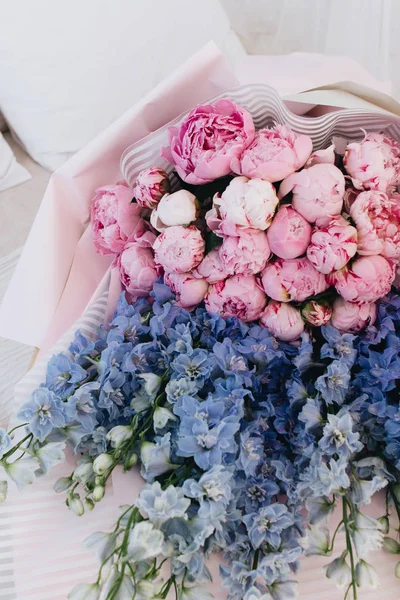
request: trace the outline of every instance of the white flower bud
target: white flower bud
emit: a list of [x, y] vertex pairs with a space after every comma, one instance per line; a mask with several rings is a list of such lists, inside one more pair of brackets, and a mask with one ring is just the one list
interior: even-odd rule
[[396, 564], [395, 569], [395, 574], [396, 578], [400, 579], [400, 561]]
[[176, 420], [177, 418], [169, 409], [162, 407], [157, 407], [154, 413], [153, 418], [154, 428], [156, 432], [159, 430], [164, 428], [167, 424], [169, 420]]
[[90, 511], [94, 509], [95, 505], [95, 504], [91, 498], [87, 497], [86, 497], [84, 501], [85, 507]]
[[84, 507], [82, 502], [78, 494], [73, 494], [68, 497], [67, 503], [69, 508], [78, 516], [82, 516], [84, 513]]
[[161, 377], [155, 374], [151, 373], [144, 373], [138, 376], [138, 377], [144, 381], [144, 385], [143, 385], [145, 393], [149, 396], [155, 396], [160, 388], [161, 382]]
[[125, 467], [128, 469], [129, 469], [134, 466], [138, 463], [138, 455], [135, 453], [133, 453], [125, 463]]
[[95, 486], [100, 486], [104, 485], [105, 482], [104, 477], [100, 476], [96, 476], [95, 479]]
[[7, 496], [8, 486], [8, 482], [6, 481], [0, 481], [0, 503], [4, 502], [6, 500]]
[[158, 217], [165, 226], [188, 225], [196, 220], [198, 214], [197, 201], [195, 196], [187, 190], [182, 190], [169, 194], [165, 194], [160, 201], [157, 208]]
[[132, 437], [133, 434], [132, 427], [119, 425], [110, 430], [107, 434], [107, 438], [111, 443], [112, 446], [117, 448], [124, 442]]
[[400, 544], [394, 539], [389, 537], [385, 537], [383, 541], [383, 547], [386, 551], [391, 553], [394, 554], [400, 554]]
[[370, 564], [363, 560], [360, 560], [356, 566], [356, 582], [359, 587], [369, 587], [375, 589], [378, 587], [379, 581], [378, 576], [374, 568]]
[[73, 481], [78, 481], [83, 484], [87, 482], [93, 475], [93, 464], [90, 462], [86, 462], [88, 463], [83, 463], [79, 465], [78, 466], [75, 470], [72, 476]]
[[102, 475], [107, 472], [111, 468], [114, 463], [113, 457], [110, 454], [102, 453], [95, 460], [93, 464], [93, 468], [94, 472], [98, 475]]
[[155, 585], [151, 581], [145, 580], [141, 580], [137, 585], [137, 590], [136, 592], [139, 598], [147, 599], [152, 600], [154, 597], [156, 593]]
[[72, 478], [70, 477], [60, 477], [55, 483], [53, 488], [56, 493], [59, 493], [67, 490], [72, 484]]
[[389, 520], [386, 516], [383, 516], [378, 519], [378, 521], [381, 526], [381, 530], [384, 535], [388, 534], [390, 529]]
[[105, 487], [103, 486], [96, 486], [94, 489], [92, 494], [94, 502], [98, 502], [101, 501], [105, 494]]
[[325, 567], [326, 577], [331, 579], [336, 582], [337, 586], [345, 586], [350, 584], [352, 580], [351, 570], [345, 559], [347, 555], [347, 551], [344, 551], [341, 556], [335, 559]]

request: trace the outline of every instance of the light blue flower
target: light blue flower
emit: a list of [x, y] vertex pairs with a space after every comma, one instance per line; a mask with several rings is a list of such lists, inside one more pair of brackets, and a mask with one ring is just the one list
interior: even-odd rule
[[305, 431], [309, 432], [322, 425], [323, 419], [321, 412], [321, 404], [320, 400], [316, 397], [312, 398], [307, 396], [306, 402], [302, 408], [298, 416], [299, 421], [303, 422], [305, 425]]
[[29, 401], [21, 407], [18, 417], [29, 422], [28, 427], [35, 437], [42, 441], [55, 429], [64, 427], [66, 423], [65, 407], [57, 395], [43, 386], [34, 391]]
[[5, 430], [0, 428], [0, 459], [2, 458], [7, 451], [11, 448], [12, 444], [11, 438]]
[[339, 359], [350, 368], [353, 366], [357, 355], [357, 352], [353, 345], [354, 340], [356, 339], [355, 336], [349, 333], [342, 334], [336, 329], [329, 325], [321, 327], [321, 331], [327, 343], [322, 346], [320, 354], [321, 358], [328, 358]]
[[238, 466], [243, 469], [246, 477], [254, 476], [260, 463], [264, 457], [264, 445], [261, 437], [255, 436], [251, 436], [250, 432], [246, 431], [240, 435], [240, 453], [238, 461]]
[[296, 569], [296, 564], [302, 552], [301, 546], [297, 546], [288, 550], [282, 550], [278, 552], [268, 552], [261, 558], [258, 569], [264, 578], [265, 582], [270, 586], [279, 580], [284, 580], [290, 573]]
[[325, 374], [317, 378], [315, 385], [315, 388], [320, 391], [323, 398], [328, 405], [333, 403], [342, 404], [348, 391], [350, 380], [350, 370], [343, 362], [336, 360], [329, 365]]
[[283, 531], [294, 524], [294, 518], [285, 505], [276, 503], [262, 508], [256, 513], [252, 513], [244, 516], [243, 521], [247, 528], [250, 539], [254, 547], [259, 548], [262, 543], [268, 543], [272, 548], [277, 550], [281, 543], [281, 535]]
[[201, 386], [209, 375], [212, 367], [209, 354], [205, 351], [197, 348], [190, 356], [184, 355], [179, 355], [171, 364], [172, 369], [179, 377], [183, 377], [196, 382], [198, 386]]
[[77, 385], [87, 377], [87, 373], [81, 366], [76, 363], [66, 354], [60, 353], [52, 357], [48, 363], [46, 375], [46, 387], [60, 396], [64, 398], [73, 392]]
[[146, 441], [142, 443], [140, 453], [142, 464], [141, 474], [149, 483], [153, 482], [156, 477], [174, 469], [178, 468], [179, 465], [175, 465], [171, 463], [171, 433], [168, 433], [162, 437], [156, 437], [154, 443]]
[[182, 396], [188, 395], [189, 396], [195, 396], [199, 388], [196, 384], [196, 382], [184, 377], [177, 379], [172, 379], [166, 384], [165, 390], [168, 402], [172, 404], [174, 403]]
[[321, 454], [316, 451], [312, 455], [309, 467], [300, 473], [300, 482], [298, 486], [298, 491], [302, 497], [309, 495], [316, 497], [321, 496], [328, 496], [333, 493], [341, 493], [350, 486], [350, 480], [347, 473], [348, 463], [347, 459], [342, 456], [337, 460], [332, 458], [327, 462], [323, 461]]
[[151, 484], [147, 484], [140, 492], [137, 500], [136, 505], [147, 518], [158, 528], [166, 521], [173, 518], [187, 519], [187, 510], [191, 503], [190, 499], [185, 497], [182, 488], [177, 488], [170, 484], [164, 491], [158, 481]]
[[34, 450], [34, 455], [38, 458], [42, 472], [46, 474], [54, 466], [61, 463], [65, 460], [65, 441], [61, 442], [53, 442], [45, 444]]
[[183, 489], [186, 496], [198, 500], [207, 499], [216, 502], [221, 502], [226, 505], [230, 501], [232, 496], [230, 483], [234, 473], [221, 465], [215, 465], [208, 471], [202, 475], [198, 481], [194, 479], [186, 479], [183, 483]]
[[134, 562], [138, 562], [153, 558], [161, 554], [164, 540], [164, 536], [162, 532], [156, 528], [153, 524], [148, 521], [143, 521], [135, 525], [129, 535], [127, 554], [126, 558], [130, 561]]
[[335, 455], [333, 454], [348, 456], [353, 453], [361, 451], [363, 445], [359, 440], [360, 436], [358, 432], [352, 430], [354, 425], [350, 413], [345, 412], [337, 415], [328, 414], [327, 418], [328, 422], [323, 429], [323, 435], [318, 444], [324, 454]]
[[89, 432], [93, 431], [98, 422], [96, 414], [97, 410], [95, 402], [94, 393], [99, 390], [100, 384], [97, 382], [91, 382], [83, 385], [77, 389], [73, 395], [69, 397], [65, 407], [65, 411], [68, 422], [73, 422], [75, 421], [81, 424], [83, 428]]

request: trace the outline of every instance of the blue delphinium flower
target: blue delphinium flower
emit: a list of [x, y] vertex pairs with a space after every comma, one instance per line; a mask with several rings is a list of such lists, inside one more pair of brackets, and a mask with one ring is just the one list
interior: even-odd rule
[[331, 364], [328, 365], [327, 372], [316, 379], [315, 387], [321, 394], [327, 405], [334, 403], [341, 405], [344, 402], [346, 394], [348, 391], [350, 380], [350, 371], [347, 365], [338, 360], [334, 360]]
[[321, 358], [331, 358], [340, 360], [350, 368], [352, 367], [355, 361], [357, 354], [354, 344], [355, 336], [349, 333], [342, 334], [335, 328], [329, 325], [321, 327], [321, 332], [327, 343], [322, 346], [320, 354]]
[[186, 479], [183, 484], [183, 489], [186, 496], [198, 500], [210, 500], [216, 502], [221, 502], [226, 506], [231, 499], [232, 494], [231, 489], [231, 482], [233, 475], [233, 470], [224, 467], [220, 465], [215, 465], [208, 471], [201, 476], [199, 480], [191, 479]]
[[84, 380], [87, 376], [86, 370], [76, 363], [68, 355], [61, 353], [53, 356], [50, 360], [47, 367], [46, 380], [45, 384], [48, 389], [54, 392], [61, 397], [65, 398], [66, 397], [73, 392], [77, 385]]
[[282, 353], [279, 349], [279, 345], [277, 341], [266, 328], [256, 325], [250, 327], [247, 337], [246, 335], [238, 344], [238, 350], [256, 365], [261, 366], [268, 364], [274, 358]]
[[360, 435], [357, 431], [353, 431], [354, 423], [349, 412], [344, 412], [338, 415], [328, 414], [327, 418], [328, 422], [323, 429], [323, 435], [318, 444], [321, 450], [324, 454], [331, 455], [337, 454], [338, 455], [348, 456], [353, 453], [361, 451], [363, 444], [359, 441]]
[[305, 431], [309, 432], [322, 425], [324, 419], [321, 413], [321, 408], [322, 404], [318, 397], [313, 397], [315, 398], [308, 397], [298, 416], [299, 421], [305, 424]]
[[326, 463], [322, 458], [322, 454], [316, 451], [312, 455], [309, 467], [300, 473], [300, 482], [298, 486], [298, 491], [301, 496], [309, 495], [315, 497], [327, 495], [343, 491], [350, 486], [350, 480], [347, 473], [348, 463], [347, 459], [342, 456], [337, 460], [332, 458]]
[[70, 345], [68, 349], [69, 352], [75, 361], [82, 366], [86, 366], [88, 363], [87, 357], [90, 357], [94, 353], [95, 355], [95, 342], [89, 340], [85, 337], [79, 329], [75, 334], [74, 340]]
[[12, 444], [11, 438], [5, 430], [0, 428], [0, 460], [9, 449], [11, 448]]
[[114, 318], [111, 324], [111, 328], [107, 337], [107, 343], [116, 342], [121, 343], [126, 342], [130, 342], [134, 344], [138, 343], [140, 336], [149, 331], [149, 327], [143, 325], [140, 314], [134, 314], [131, 316], [119, 315]]
[[262, 508], [256, 513], [251, 513], [244, 516], [243, 521], [247, 528], [249, 536], [254, 548], [259, 548], [264, 542], [269, 544], [272, 548], [277, 550], [281, 543], [281, 535], [284, 529], [291, 527], [294, 523], [294, 518], [285, 505], [276, 503]]
[[100, 385], [98, 382], [91, 382], [83, 385], [75, 391], [73, 395], [69, 397], [65, 405], [65, 412], [68, 422], [79, 422], [85, 430], [89, 432], [93, 431], [98, 422], [97, 415], [97, 409], [94, 397], [94, 392], [98, 392]]
[[178, 378], [183, 377], [196, 382], [198, 386], [202, 386], [205, 380], [210, 374], [212, 367], [212, 358], [205, 350], [196, 349], [190, 356], [184, 355], [178, 355], [171, 364], [172, 370], [177, 374]]
[[193, 352], [193, 348], [192, 346], [193, 342], [192, 337], [191, 328], [189, 324], [178, 324], [173, 328], [169, 328], [166, 332], [166, 334], [170, 343], [168, 347], [168, 353], [176, 352], [180, 354], [184, 354], [190, 356]]
[[177, 379], [171, 379], [167, 384], [165, 388], [166, 396], [168, 401], [172, 404], [174, 403], [182, 396], [188, 395], [189, 396], [195, 396], [199, 388], [196, 383], [196, 382], [184, 377]]
[[55, 429], [64, 427], [66, 424], [65, 406], [57, 395], [52, 391], [44, 387], [41, 387], [34, 391], [29, 401], [21, 407], [18, 416], [21, 420], [28, 421], [28, 427], [35, 437], [42, 441]]
[[247, 430], [240, 435], [240, 452], [238, 460], [238, 467], [242, 469], [247, 477], [253, 476], [256, 474], [258, 467], [264, 456], [264, 446], [263, 441], [260, 437], [252, 435]]
[[187, 518], [186, 512], [191, 503], [190, 499], [185, 497], [182, 488], [177, 488], [172, 485], [163, 490], [159, 482], [154, 482], [143, 487], [140, 492], [137, 500], [136, 505], [147, 518], [158, 528], [166, 521], [173, 518]]

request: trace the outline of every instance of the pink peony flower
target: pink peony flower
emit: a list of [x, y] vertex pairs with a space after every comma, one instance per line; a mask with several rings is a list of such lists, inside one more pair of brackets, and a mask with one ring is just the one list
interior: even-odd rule
[[319, 327], [326, 324], [331, 318], [332, 314], [332, 309], [327, 301], [322, 301], [310, 300], [304, 307], [301, 312], [303, 319], [308, 323], [313, 326]]
[[395, 270], [394, 265], [382, 256], [364, 256], [355, 260], [350, 267], [347, 266], [326, 276], [329, 284], [334, 285], [339, 294], [346, 300], [350, 302], [363, 303], [367, 303], [374, 302], [385, 295], [390, 291], [392, 283], [395, 277]]
[[303, 166], [312, 152], [312, 141], [310, 137], [297, 134], [285, 125], [277, 125], [272, 128], [259, 130], [256, 134], [253, 142], [245, 149], [241, 155], [233, 157], [231, 161], [231, 167], [232, 171], [250, 178], [260, 178], [272, 183], [283, 179]]
[[122, 251], [129, 238], [141, 220], [140, 215], [141, 208], [138, 204], [132, 203], [133, 193], [131, 189], [125, 184], [116, 184], [98, 188], [91, 204], [91, 224], [94, 244], [97, 252], [104, 255], [111, 254], [118, 254]]
[[298, 309], [289, 304], [274, 301], [270, 301], [260, 317], [260, 323], [265, 327], [277, 338], [283, 341], [291, 342], [296, 340], [300, 337], [304, 330], [304, 322]]
[[317, 220], [317, 227], [313, 232], [311, 238], [311, 242], [307, 250], [307, 257], [312, 264], [320, 273], [327, 274], [344, 267], [347, 263], [357, 252], [357, 230], [345, 219], [340, 215], [332, 218]]
[[151, 248], [142, 246], [140, 243], [133, 242], [127, 244], [124, 250], [117, 258], [117, 265], [119, 269], [121, 281], [128, 293], [137, 298], [143, 296], [147, 296], [151, 292], [154, 283], [157, 279], [159, 275], [159, 270], [155, 264], [153, 252]]
[[289, 259], [298, 257], [305, 253], [311, 238], [311, 226], [306, 220], [289, 205], [284, 205], [279, 209], [272, 222], [267, 232], [268, 239], [271, 250], [274, 254], [281, 258]]
[[306, 168], [310, 167], [316, 164], [335, 164], [335, 147], [333, 143], [329, 148], [313, 152], [310, 157], [307, 161], [305, 165]]
[[151, 216], [151, 224], [159, 231], [164, 231], [166, 227], [177, 225], [188, 225], [197, 219], [198, 213], [198, 206], [196, 197], [190, 192], [182, 189], [171, 194], [165, 194], [154, 211]]
[[400, 144], [390, 137], [377, 133], [370, 133], [365, 135], [364, 139], [360, 142], [356, 142], [348, 144], [344, 157], [343, 163], [346, 171], [352, 179], [354, 187], [360, 190], [376, 190], [384, 192], [391, 192], [393, 187], [397, 185], [400, 181]]
[[331, 322], [331, 325], [341, 331], [344, 332], [356, 333], [368, 325], [373, 325], [376, 319], [377, 313], [376, 304], [370, 303], [358, 304], [344, 300], [341, 296], [334, 300]]
[[267, 236], [264, 231], [249, 229], [243, 229], [239, 236], [231, 236], [225, 237], [222, 244], [219, 249], [219, 254], [223, 268], [229, 275], [240, 274], [249, 275], [258, 273], [263, 270], [267, 263], [270, 256], [270, 249]]
[[279, 259], [272, 263], [267, 264], [262, 273], [262, 285], [267, 295], [274, 300], [282, 302], [296, 301], [301, 302], [310, 297], [325, 291], [328, 287], [325, 276], [317, 271], [312, 265], [306, 257], [285, 260]]
[[345, 188], [345, 180], [343, 174], [338, 168], [331, 164], [317, 164], [299, 172], [288, 176], [280, 185], [278, 196], [280, 199], [286, 196], [288, 193], [293, 192], [292, 204], [294, 209], [302, 215], [305, 219], [311, 223], [315, 222], [318, 218], [337, 215], [341, 213]]
[[254, 275], [237, 275], [210, 286], [208, 294], [205, 300], [207, 310], [212, 313], [216, 313], [225, 317], [234, 316], [244, 321], [253, 321], [258, 319], [266, 304], [266, 297], [264, 293], [260, 288], [257, 280]]
[[215, 248], [204, 257], [202, 261], [198, 266], [192, 273], [194, 277], [199, 278], [204, 278], [208, 283], [212, 284], [225, 279], [229, 276], [222, 264], [219, 252], [219, 249]]
[[151, 209], [156, 208], [163, 195], [169, 192], [170, 186], [168, 175], [163, 169], [154, 166], [145, 169], [140, 172], [135, 183], [134, 195], [137, 203], [143, 207]]
[[345, 190], [344, 197], [344, 208], [345, 212], [349, 214], [351, 209], [351, 207], [354, 202], [360, 193], [360, 191], [353, 188], [353, 187], [349, 187]]
[[196, 267], [203, 259], [205, 247], [205, 243], [200, 231], [195, 226], [190, 226], [186, 228], [182, 226], [173, 226], [166, 229], [161, 235], [156, 238], [153, 247], [155, 254], [156, 263], [160, 265], [169, 271], [177, 273], [187, 273]]
[[400, 261], [400, 195], [396, 194], [389, 198], [385, 193], [376, 191], [367, 191], [359, 194], [350, 209], [350, 214], [356, 225], [358, 232], [358, 253], [361, 255], [373, 255], [380, 254], [397, 262]]
[[181, 307], [189, 310], [195, 307], [203, 301], [208, 289], [209, 285], [205, 279], [197, 279], [190, 273], [166, 273], [164, 279], [165, 282], [176, 295], [177, 302]]
[[236, 177], [229, 184], [220, 197], [217, 193], [214, 197], [214, 204], [222, 220], [241, 227], [252, 228], [266, 230], [269, 226], [272, 220], [278, 201], [274, 188], [271, 183], [258, 179], [254, 179], [250, 180], [245, 177]]
[[183, 180], [191, 184], [203, 184], [229, 174], [231, 170], [230, 163], [232, 158], [240, 155], [243, 151], [252, 141], [255, 134], [255, 130], [251, 115], [247, 111], [228, 100], [224, 99], [211, 104], [201, 105], [191, 111], [178, 127], [170, 127], [169, 132], [170, 148], [162, 148], [162, 155], [170, 162], [174, 164], [179, 175]]

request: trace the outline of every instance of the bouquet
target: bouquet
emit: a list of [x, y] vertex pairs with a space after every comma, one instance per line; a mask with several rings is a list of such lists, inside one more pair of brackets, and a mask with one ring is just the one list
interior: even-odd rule
[[[114, 270], [124, 288], [111, 321], [101, 326], [93, 339], [78, 331], [68, 349], [49, 360], [45, 380], [19, 411], [20, 424], [0, 434], [1, 466], [20, 487], [63, 460], [67, 444], [79, 456], [73, 473], [56, 481], [55, 492], [64, 493], [67, 506], [80, 517], [103, 499], [112, 471], [120, 464], [126, 472], [139, 467], [144, 483], [135, 502], [122, 508], [112, 531], [93, 533], [85, 543], [101, 560], [97, 581], [78, 585], [69, 596], [72, 600], [177, 598], [183, 600], [211, 598], [205, 586], [211, 577], [206, 561], [217, 552], [222, 580], [230, 600], [288, 600], [296, 597], [296, 573], [301, 555], [322, 555], [327, 557], [326, 576], [345, 588], [343, 597], [357, 599], [362, 585], [377, 586], [377, 575], [367, 558], [370, 551], [384, 547], [389, 553], [400, 554], [396, 516], [400, 516], [400, 445], [399, 408], [400, 352], [400, 299], [395, 286], [396, 268], [400, 260], [400, 144], [386, 135], [366, 132], [362, 140], [348, 144], [342, 156], [333, 145], [313, 152], [312, 139], [283, 125], [257, 129], [247, 110], [227, 99], [196, 107], [169, 131], [169, 146], [160, 150], [174, 171], [172, 176], [156, 164], [139, 172], [132, 189], [126, 181], [99, 188], [92, 202], [91, 227], [97, 252], [114, 256]], [[380, 489], [386, 496], [386, 509], [379, 520], [368, 516], [363, 509]], [[329, 530], [332, 511], [340, 505], [343, 516], [334, 531]], [[343, 534], [347, 548], [338, 554], [334, 542]], [[0, 483], [2, 499], [6, 499], [7, 481]]]

